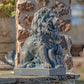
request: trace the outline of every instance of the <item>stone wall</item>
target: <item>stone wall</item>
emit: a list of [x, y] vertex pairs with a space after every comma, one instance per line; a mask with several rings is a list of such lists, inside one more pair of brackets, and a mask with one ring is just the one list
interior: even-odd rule
[[[16, 68], [19, 63], [20, 59], [19, 60], [20, 56], [20, 52], [25, 40], [27, 39], [25, 38], [28, 38], [30, 33], [32, 20], [33, 18], [34, 13], [38, 10], [43, 7], [47, 7], [53, 10], [57, 11], [58, 17], [59, 18], [60, 18], [61, 25], [60, 23], [61, 30], [60, 31], [61, 35], [59, 43], [62, 47], [64, 52], [64, 63], [67, 68], [68, 71], [73, 69], [72, 57], [70, 53], [70, 48], [72, 43], [71, 40], [70, 35], [69, 37], [68, 32], [71, 28], [71, 11], [70, 7], [71, 3], [71, 0], [19, 0], [17, 1], [16, 10], [16, 30], [17, 34], [16, 36], [17, 40], [16, 45], [16, 59], [15, 57], [16, 66]], [[70, 62], [67, 62], [68, 61]]]
[[[7, 56], [8, 55], [8, 52], [12, 51], [13, 49], [17, 48], [15, 47], [15, 44], [16, 44], [16, 31], [15, 31], [15, 19], [9, 18], [4, 15], [3, 15], [2, 16], [0, 15], [0, 64], [2, 64], [0, 65], [0, 69], [5, 68], [6, 69], [6, 67], [8, 68], [8, 65], [6, 66], [6, 64], [4, 64], [5, 63], [4, 60], [5, 60], [4, 58], [5, 58], [5, 56]], [[3, 65], [1, 66], [1, 65]], [[1, 14], [1, 13], [0, 14]]]

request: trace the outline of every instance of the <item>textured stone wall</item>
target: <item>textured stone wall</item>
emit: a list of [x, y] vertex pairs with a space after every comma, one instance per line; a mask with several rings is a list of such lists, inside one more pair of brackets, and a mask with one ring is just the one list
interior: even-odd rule
[[[15, 36], [16, 35], [16, 31], [15, 31], [15, 20], [7, 17], [5, 15], [2, 16], [0, 15], [0, 69], [4, 68], [3, 69], [9, 68], [8, 67], [10, 68], [9, 66], [11, 66], [5, 63], [4, 60], [5, 60], [4, 58], [5, 58], [5, 56], [7, 56], [8, 55], [8, 52], [12, 51], [13, 49], [17, 48], [15, 47], [15, 44], [16, 44], [16, 36]], [[0, 13], [1, 14], [1, 13]]]
[[60, 25], [61, 29], [60, 32], [61, 34], [59, 44], [62, 46], [64, 54], [64, 59], [63, 61], [66, 67], [67, 67], [67, 71], [73, 71], [73, 64], [72, 57], [70, 53], [70, 50], [72, 42], [70, 36], [69, 37], [68, 32], [71, 28], [71, 11], [70, 7], [71, 3], [71, 0], [19, 0], [17, 1], [16, 10], [16, 30], [17, 34], [16, 38], [17, 36], [16, 49], [16, 59], [15, 57], [16, 66], [16, 68], [19, 63], [20, 53], [20, 52], [25, 40], [27, 39], [25, 38], [28, 38], [30, 33], [32, 20], [33, 18], [34, 13], [38, 10], [43, 7], [47, 7], [55, 11], [57, 11], [58, 17], [59, 18], [61, 23]]

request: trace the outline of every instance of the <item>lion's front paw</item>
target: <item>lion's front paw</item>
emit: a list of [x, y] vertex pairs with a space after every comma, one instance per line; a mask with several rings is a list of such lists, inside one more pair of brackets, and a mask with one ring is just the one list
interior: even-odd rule
[[51, 64], [49, 63], [45, 63], [44, 66], [44, 68], [52, 68]]
[[63, 68], [63, 65], [56, 65], [55, 68]]
[[27, 68], [32, 68], [36, 66], [34, 63], [31, 63], [27, 65]]

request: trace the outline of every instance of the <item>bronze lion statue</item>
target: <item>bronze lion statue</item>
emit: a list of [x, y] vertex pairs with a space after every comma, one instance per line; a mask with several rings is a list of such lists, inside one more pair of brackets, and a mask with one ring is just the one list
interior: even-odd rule
[[58, 18], [57, 17], [57, 13], [47, 8], [43, 8], [41, 9], [34, 14], [34, 18], [32, 22], [31, 29], [31, 33], [30, 35], [25, 42], [23, 47], [20, 53], [20, 64], [17, 66], [20, 68], [38, 68], [36, 67], [51, 68], [62, 67], [64, 66], [62, 62], [63, 55], [62, 54], [62, 49], [60, 45], [58, 43], [60, 36], [59, 29], [60, 31], [60, 22]]

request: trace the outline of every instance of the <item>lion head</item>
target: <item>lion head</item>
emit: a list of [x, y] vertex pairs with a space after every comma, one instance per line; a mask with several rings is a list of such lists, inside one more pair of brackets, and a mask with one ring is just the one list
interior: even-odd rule
[[43, 42], [47, 44], [45, 45], [49, 44], [47, 45], [53, 45], [57, 42], [56, 41], [60, 40], [59, 39], [60, 34], [59, 36], [60, 24], [60, 22], [58, 18], [57, 17], [57, 13], [47, 8], [41, 8], [36, 14], [35, 12], [34, 18], [32, 22], [32, 26], [31, 26], [33, 34], [37, 36], [41, 36], [40, 37], [42, 41]]

